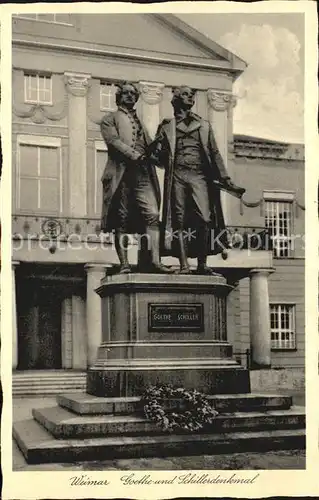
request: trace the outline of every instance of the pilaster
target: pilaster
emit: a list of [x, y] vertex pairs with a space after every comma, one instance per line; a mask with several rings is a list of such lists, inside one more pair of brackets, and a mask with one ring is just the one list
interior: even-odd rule
[[[160, 105], [162, 101], [164, 93], [165, 83], [146, 82], [142, 81], [139, 83], [140, 91], [140, 101], [139, 105], [141, 120], [151, 138], [154, 139], [160, 122]], [[160, 186], [161, 197], [160, 217], [162, 213], [163, 190], [164, 182], [164, 170], [156, 167], [156, 170]]]
[[69, 142], [69, 205], [70, 215], [76, 217], [86, 216], [87, 211], [87, 153], [86, 149], [87, 135], [87, 101], [86, 97], [90, 84], [90, 80], [91, 76], [87, 74], [71, 73], [66, 72], [64, 75], [66, 88], [68, 93], [68, 100], [69, 114], [68, 118]]
[[[208, 119], [213, 130], [218, 148], [228, 171], [230, 176], [232, 177], [231, 167], [228, 163], [228, 134], [229, 112], [236, 102], [232, 94], [212, 89], [208, 89], [207, 93], [208, 107]], [[224, 192], [221, 192], [221, 196], [222, 204], [226, 225], [230, 225], [229, 206], [228, 199], [230, 195]]]

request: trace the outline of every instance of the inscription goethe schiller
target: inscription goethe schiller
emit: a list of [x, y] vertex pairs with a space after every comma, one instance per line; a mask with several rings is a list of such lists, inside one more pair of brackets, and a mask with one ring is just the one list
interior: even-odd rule
[[204, 316], [203, 304], [157, 304], [149, 303], [148, 325], [149, 331], [164, 331], [162, 330], [177, 331], [183, 330], [192, 331], [204, 331], [204, 324], [203, 320]]

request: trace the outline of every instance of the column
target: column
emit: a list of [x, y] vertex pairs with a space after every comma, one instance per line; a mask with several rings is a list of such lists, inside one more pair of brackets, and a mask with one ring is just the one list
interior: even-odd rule
[[[141, 120], [144, 126], [152, 139], [154, 139], [160, 120], [160, 104], [163, 98], [165, 84], [161, 83], [147, 82], [140, 82], [140, 93], [141, 99], [139, 103], [139, 108]], [[161, 199], [160, 216], [162, 216], [162, 203], [163, 197], [164, 175], [164, 170], [157, 168], [156, 170], [159, 181], [161, 193]]]
[[17, 319], [16, 296], [16, 287], [15, 270], [19, 262], [14, 260], [11, 264], [12, 270], [12, 369], [15, 370], [18, 364], [18, 338]]
[[69, 174], [69, 199], [70, 215], [76, 217], [86, 216], [87, 210], [87, 152], [86, 148], [87, 138], [87, 101], [86, 97], [89, 86], [90, 75], [86, 74], [65, 73], [65, 82], [68, 93], [69, 100], [68, 105], [69, 112], [68, 117], [69, 145], [69, 162], [68, 166]]
[[237, 351], [236, 342], [238, 342], [240, 323], [240, 315], [239, 292], [239, 281], [228, 280], [228, 284], [234, 287], [229, 292], [226, 298], [226, 312], [227, 342], [233, 346], [234, 351]]
[[73, 360], [73, 354], [72, 323], [72, 297], [67, 297], [62, 301], [61, 320], [61, 338], [62, 364], [62, 368], [67, 369], [72, 368]]
[[270, 321], [269, 293], [268, 288], [268, 276], [274, 270], [270, 269], [254, 269], [250, 271], [250, 336], [252, 355], [252, 368], [269, 368], [271, 364], [271, 344]]
[[86, 264], [85, 268], [87, 273], [87, 288], [86, 311], [87, 335], [87, 353], [88, 365], [89, 367], [93, 366], [97, 358], [98, 350], [102, 342], [102, 317], [101, 298], [95, 291], [100, 285], [101, 280], [105, 275], [105, 268], [107, 267], [100, 264]]
[[72, 369], [86, 370], [87, 366], [87, 360], [86, 337], [88, 331], [86, 327], [86, 316], [85, 303], [84, 299], [80, 296], [74, 295], [72, 298]]
[[[208, 89], [207, 94], [208, 103], [209, 107], [208, 112], [208, 119], [213, 130], [220, 153], [229, 172], [229, 174], [232, 178], [232, 174], [228, 164], [228, 116], [230, 108], [234, 105], [235, 101], [233, 97], [230, 93], [218, 91], [212, 89]], [[221, 194], [221, 199], [226, 226], [231, 223], [229, 214], [228, 199], [230, 195], [222, 191]]]

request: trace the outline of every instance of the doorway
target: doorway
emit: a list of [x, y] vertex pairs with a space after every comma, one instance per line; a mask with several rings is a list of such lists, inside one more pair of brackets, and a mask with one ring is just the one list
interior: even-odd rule
[[61, 369], [62, 365], [61, 346], [61, 305], [62, 303], [60, 290], [55, 286], [45, 284], [33, 279], [21, 283], [17, 291], [18, 327], [18, 370], [27, 370]]

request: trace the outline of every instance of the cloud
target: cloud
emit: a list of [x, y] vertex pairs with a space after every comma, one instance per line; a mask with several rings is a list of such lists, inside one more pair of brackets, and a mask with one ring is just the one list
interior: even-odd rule
[[220, 38], [219, 43], [243, 59], [248, 63], [248, 67], [235, 83], [233, 91], [241, 97], [234, 111], [234, 133], [254, 135], [276, 140], [286, 140], [292, 142], [302, 142], [304, 134], [303, 127], [303, 76], [300, 63], [300, 43], [296, 35], [285, 28], [273, 27], [269, 25], [251, 25], [243, 24], [238, 32], [227, 33]]

